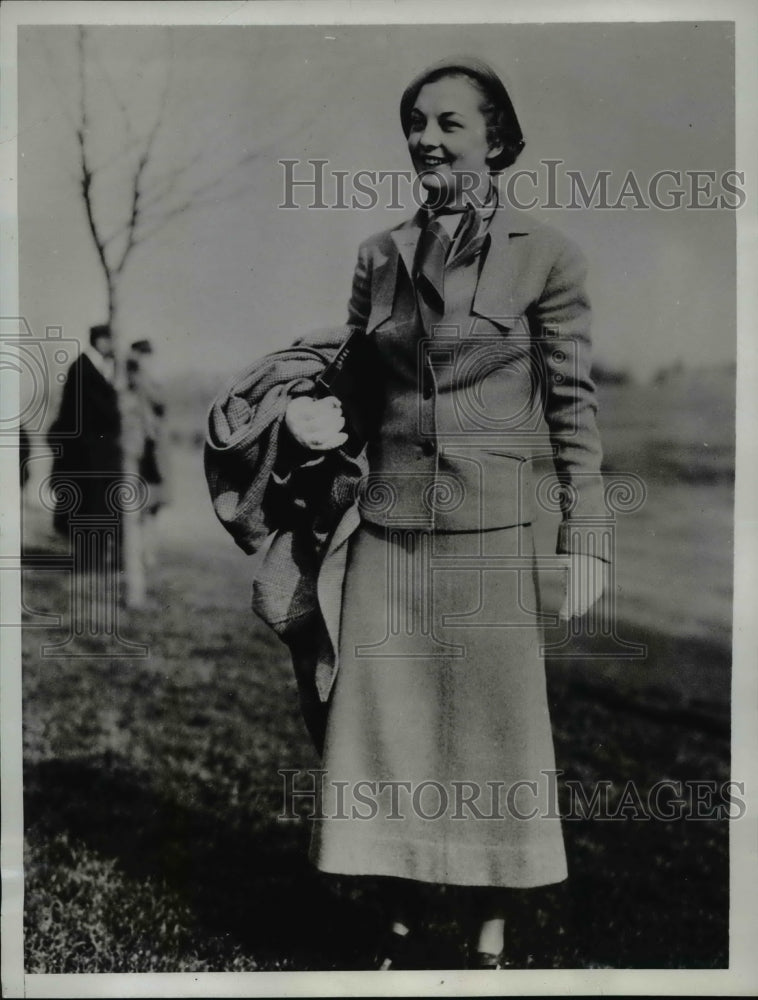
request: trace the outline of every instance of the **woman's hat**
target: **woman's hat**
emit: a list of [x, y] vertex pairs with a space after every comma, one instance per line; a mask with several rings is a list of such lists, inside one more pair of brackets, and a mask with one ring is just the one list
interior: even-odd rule
[[492, 67], [481, 59], [465, 56], [445, 59], [427, 68], [412, 81], [403, 93], [400, 104], [400, 116], [404, 134], [409, 136], [411, 121], [411, 113], [419, 92], [424, 85], [446, 76], [461, 73], [476, 80], [485, 92], [498, 112], [504, 147], [502, 152], [492, 159], [491, 166], [494, 171], [503, 170], [514, 162], [526, 143], [511, 100], [504, 84]]

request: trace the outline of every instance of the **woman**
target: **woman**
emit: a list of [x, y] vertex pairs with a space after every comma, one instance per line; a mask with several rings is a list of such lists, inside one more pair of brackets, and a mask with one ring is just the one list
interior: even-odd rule
[[[583, 285], [585, 269], [580, 252], [554, 229], [515, 215], [499, 202], [491, 175], [512, 165], [525, 143], [507, 91], [491, 67], [475, 59], [446, 60], [424, 71], [405, 89], [400, 108], [402, 127], [427, 200], [414, 218], [365, 242], [360, 249], [349, 309], [349, 324], [363, 328], [373, 347], [384, 401], [366, 451], [370, 470], [361, 495], [361, 525], [352, 537], [343, 592], [338, 672], [330, 700], [325, 746], [322, 816], [315, 826], [311, 857], [324, 872], [387, 876], [389, 929], [376, 961], [379, 968], [401, 968], [414, 933], [418, 882], [468, 886], [479, 919], [469, 964], [480, 969], [503, 967], [506, 891], [558, 883], [568, 874], [555, 796], [553, 745], [546, 697], [531, 527], [540, 494], [529, 459], [551, 453], [563, 490], [563, 518], [558, 543], [574, 582], [561, 613], [565, 617], [584, 612], [602, 591], [601, 554], [594, 542], [593, 520], [604, 516], [593, 386], [589, 376], [589, 308]], [[346, 433], [339, 400], [302, 397], [288, 404], [284, 425], [311, 459], [345, 445]]]

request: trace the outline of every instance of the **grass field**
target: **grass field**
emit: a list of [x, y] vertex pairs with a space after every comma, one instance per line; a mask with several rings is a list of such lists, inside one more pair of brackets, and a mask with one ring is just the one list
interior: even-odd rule
[[[175, 504], [164, 515], [158, 565], [151, 579], [149, 608], [122, 615], [121, 634], [150, 646], [146, 659], [98, 657], [99, 638], [81, 637], [79, 658], [42, 656], [40, 648], [67, 633], [68, 583], [63, 572], [35, 569], [24, 573], [29, 624], [42, 612], [62, 613], [61, 629], [24, 629], [24, 677], [26, 876], [26, 963], [28, 972], [115, 972], [364, 968], [379, 919], [377, 887], [371, 880], [327, 878], [307, 863], [308, 822], [281, 820], [281, 768], [318, 766], [298, 712], [295, 686], [285, 649], [249, 611], [250, 563], [215, 522], [205, 492], [199, 453], [183, 447], [175, 453]], [[620, 522], [616, 581], [620, 636], [648, 647], [645, 660], [580, 658], [594, 648], [588, 639], [575, 642], [576, 658], [547, 661], [558, 767], [589, 790], [607, 780], [615, 797], [631, 779], [643, 794], [658, 780], [724, 782], [729, 776], [731, 520], [729, 417], [710, 418], [712, 443], [694, 426], [701, 411], [686, 389], [608, 388], [605, 409], [607, 467], [643, 475], [649, 491], [644, 507]], [[518, 898], [509, 937], [514, 962], [525, 967], [724, 967], [728, 959], [728, 824], [723, 820], [636, 821], [630, 818], [575, 821], [564, 824], [571, 876], [566, 884]], [[454, 966], [462, 938], [456, 890], [430, 889], [430, 967]], [[31, 492], [25, 513], [25, 535], [31, 550], [57, 546]], [[668, 449], [654, 444], [660, 427], [670, 428], [666, 406], [686, 427]], [[540, 526], [546, 552], [552, 543], [554, 523]]]

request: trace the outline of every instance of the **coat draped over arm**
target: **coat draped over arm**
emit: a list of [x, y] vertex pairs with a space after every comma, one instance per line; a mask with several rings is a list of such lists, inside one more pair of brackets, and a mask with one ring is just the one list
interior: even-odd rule
[[365, 451], [354, 457], [340, 449], [328, 453], [321, 462], [313, 462], [314, 455], [295, 445], [282, 425], [289, 400], [314, 392], [315, 380], [336, 354], [346, 334], [341, 330], [312, 336], [287, 349], [267, 354], [236, 377], [216, 398], [209, 412], [204, 453], [205, 473], [215, 515], [245, 553], [262, 553], [253, 582], [253, 609], [287, 643], [292, 654], [306, 721], [318, 745], [321, 739], [321, 722], [315, 723], [306, 703], [313, 689], [317, 701], [326, 702], [338, 667], [338, 644], [342, 591], [348, 539], [361, 520], [355, 500], [357, 487], [367, 472]]

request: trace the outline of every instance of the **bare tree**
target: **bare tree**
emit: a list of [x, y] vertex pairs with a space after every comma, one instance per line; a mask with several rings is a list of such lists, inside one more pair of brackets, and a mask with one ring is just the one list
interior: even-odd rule
[[[128, 391], [126, 375], [127, 348], [121, 328], [121, 285], [124, 274], [137, 249], [172, 220], [186, 211], [242, 194], [248, 185], [226, 193], [219, 189], [231, 173], [255, 159], [263, 148], [244, 154], [233, 167], [210, 179], [192, 185], [192, 172], [212, 144], [207, 141], [193, 156], [158, 173], [156, 147], [161, 131], [165, 128], [172, 73], [171, 58], [165, 60], [165, 79], [151, 125], [138, 129], [126, 98], [122, 96], [98, 56], [97, 49], [85, 28], [79, 27], [77, 37], [79, 94], [77, 119], [73, 121], [78, 153], [77, 181], [85, 209], [86, 219], [106, 288], [108, 322], [111, 327], [116, 356], [116, 389], [122, 429], [123, 472], [136, 476], [144, 442], [134, 394]], [[123, 513], [122, 529], [124, 584], [123, 599], [128, 607], [143, 607], [146, 596], [144, 534], [139, 513]], [[91, 74], [94, 69], [117, 110], [122, 140], [117, 149], [98, 162], [92, 139], [95, 114], [91, 110]], [[129, 165], [129, 179], [119, 218], [114, 206], [118, 199], [107, 171], [116, 162]], [[110, 232], [106, 229], [105, 217], [109, 216]]]
[[[218, 148], [235, 148], [223, 134], [226, 116], [220, 115], [218, 124], [195, 138], [197, 145], [179, 162], [168, 158], [160, 138], [178, 122], [169, 100], [172, 89], [173, 61], [168, 30], [166, 55], [157, 60], [164, 78], [157, 98], [141, 104], [129, 84], [115, 83], [94, 31], [79, 26], [76, 36], [76, 71], [78, 78], [78, 99], [62, 108], [75, 138], [76, 160], [75, 182], [80, 193], [87, 224], [105, 286], [108, 318], [116, 354], [116, 387], [122, 430], [123, 473], [136, 474], [144, 443], [134, 394], [128, 391], [126, 373], [128, 351], [122, 327], [122, 283], [126, 269], [141, 246], [183, 213], [244, 195], [252, 186], [252, 173], [244, 169], [271, 148], [297, 134], [308, 119], [307, 108], [296, 121], [289, 109], [302, 103], [296, 78], [291, 92], [279, 91], [273, 100], [288, 111], [287, 115], [273, 116], [271, 99], [260, 105], [266, 117], [263, 130], [250, 129], [249, 134], [265, 134], [265, 139], [221, 164], [216, 160]], [[147, 594], [141, 519], [139, 514], [124, 513], [122, 522], [123, 600], [128, 607], [143, 606]], [[252, 35], [245, 53], [252, 64], [265, 66], [267, 58], [279, 58], [267, 50], [263, 35]], [[138, 119], [147, 102], [151, 109], [149, 122]], [[98, 146], [96, 136], [106, 127], [106, 144]], [[271, 125], [280, 119], [287, 123], [283, 134]], [[139, 78], [144, 67], [134, 65], [132, 79]], [[54, 59], [47, 59], [47, 70], [52, 79]], [[114, 181], [113, 167], [119, 171], [120, 182]]]
[[[123, 157], [131, 150], [135, 154], [130, 181], [130, 196], [124, 210], [122, 223], [111, 233], [106, 234], [98, 212], [98, 183], [109, 164], [95, 165], [90, 145], [91, 127], [88, 86], [89, 41], [87, 31], [81, 26], [78, 33], [79, 108], [75, 131], [79, 157], [79, 181], [87, 222], [106, 286], [108, 323], [111, 328], [116, 354], [115, 383], [122, 430], [121, 436], [123, 471], [136, 476], [144, 442], [137, 411], [127, 387], [126, 372], [127, 349], [120, 331], [120, 285], [127, 265], [136, 249], [150, 235], [145, 229], [146, 214], [160, 213], [160, 199], [149, 193], [146, 187], [146, 173], [153, 157], [155, 142], [162, 125], [170, 82], [170, 63], [167, 69], [163, 92], [151, 127], [142, 137], [135, 132], [126, 102], [118, 95], [107, 73], [101, 68], [102, 78], [110, 88], [120, 112], [124, 141], [116, 156]], [[144, 536], [139, 512], [124, 512], [122, 516], [122, 553], [124, 576], [124, 600], [128, 607], [138, 608], [144, 605], [146, 594]], [[146, 207], [151, 201], [155, 212], [149, 213]], [[164, 187], [164, 196], [170, 193], [171, 185]], [[164, 213], [162, 221], [168, 221], [169, 213]]]

